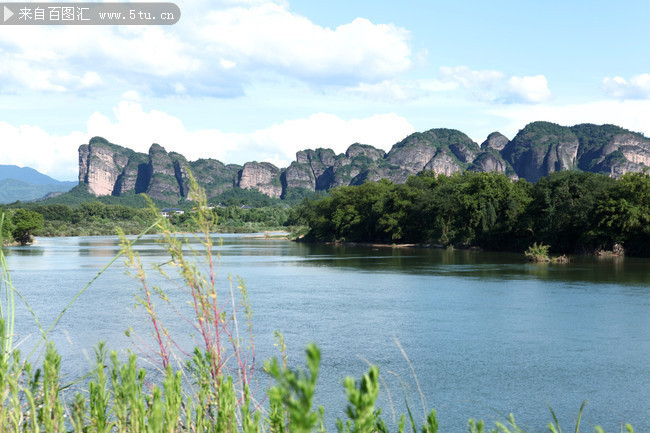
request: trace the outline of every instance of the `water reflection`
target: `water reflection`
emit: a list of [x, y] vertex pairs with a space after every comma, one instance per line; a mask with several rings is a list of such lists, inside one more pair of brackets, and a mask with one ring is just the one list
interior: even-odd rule
[[14, 246], [2, 247], [5, 256], [40, 256], [44, 254], [44, 249], [36, 245], [30, 245], [26, 246]]

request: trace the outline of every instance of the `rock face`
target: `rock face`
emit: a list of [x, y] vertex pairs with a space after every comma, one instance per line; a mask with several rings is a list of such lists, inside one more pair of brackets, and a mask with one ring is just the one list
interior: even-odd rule
[[187, 167], [188, 163], [182, 155], [171, 153], [167, 153], [163, 147], [157, 144], [153, 144], [150, 148], [149, 153], [149, 165], [151, 172], [150, 181], [146, 191], [147, 195], [153, 198], [161, 200], [170, 201], [178, 197], [184, 197], [187, 193]]
[[480, 150], [477, 144], [466, 135], [459, 131], [448, 129], [432, 129], [423, 133], [415, 133], [396, 144], [386, 156], [386, 161], [412, 173], [416, 174], [423, 170], [432, 170], [438, 174], [450, 174], [467, 168], [469, 163], [473, 161]]
[[578, 155], [578, 166], [581, 170], [597, 172], [615, 177], [619, 177], [627, 172], [638, 172], [650, 166], [650, 141], [642, 135], [624, 129], [614, 125], [603, 125], [584, 124], [571, 127], [572, 132], [578, 137], [580, 144]]
[[227, 190], [236, 186], [236, 181], [238, 174], [242, 167], [238, 165], [225, 165], [219, 161], [211, 159], [201, 159], [190, 163], [190, 169], [197, 182], [206, 189], [206, 197], [212, 197], [222, 193]]
[[480, 153], [473, 162], [472, 166], [470, 166], [469, 170], [477, 172], [493, 172], [509, 174], [514, 173], [514, 172], [498, 152], [488, 147], [488, 150]]
[[79, 182], [87, 184], [90, 192], [96, 195], [110, 195], [114, 193], [118, 178], [129, 161], [128, 152], [124, 152], [125, 149], [114, 146], [104, 139], [99, 137], [95, 137], [89, 141], [89, 145], [82, 145], [79, 149]]
[[579, 141], [576, 135], [568, 128], [548, 122], [535, 122], [528, 125], [515, 136], [502, 150], [502, 154], [505, 160], [511, 164], [518, 175], [532, 182], [555, 171], [569, 170], [577, 168], [577, 157]]
[[487, 138], [481, 145], [481, 149], [486, 150], [491, 149], [495, 150], [499, 152], [503, 149], [510, 140], [502, 134], [498, 132], [494, 132], [489, 134]]
[[292, 188], [302, 188], [315, 191], [316, 187], [316, 179], [309, 163], [302, 163], [295, 161], [281, 174], [281, 180], [282, 186], [285, 191]]
[[178, 153], [168, 152], [160, 145], [154, 143], [146, 155], [112, 144], [98, 136], [79, 148], [79, 181], [87, 185], [89, 191], [96, 195], [121, 195], [145, 192], [153, 198], [174, 203], [187, 196], [190, 170], [209, 198], [235, 187], [257, 190], [272, 197], [284, 197], [290, 190], [299, 188], [314, 191], [387, 179], [397, 183], [404, 183], [409, 176], [427, 170], [446, 175], [464, 171], [503, 173], [513, 179], [521, 177], [533, 182], [555, 171], [568, 170], [592, 171], [616, 177], [630, 171], [640, 171], [650, 166], [650, 139], [617, 126], [584, 124], [567, 127], [547, 122], [534, 122], [527, 125], [511, 140], [497, 132], [491, 133], [480, 147], [462, 132], [450, 129], [435, 129], [411, 135], [393, 146], [388, 153], [374, 147], [357, 143], [351, 145], [344, 154], [336, 154], [333, 150], [323, 148], [302, 150], [296, 153], [296, 160], [283, 170], [267, 162], [248, 162], [242, 166], [224, 163], [210, 159], [201, 159], [191, 162]]
[[280, 170], [272, 164], [267, 162], [247, 162], [239, 173], [238, 187], [245, 189], [256, 189], [265, 194], [271, 197], [280, 197], [282, 193], [282, 189], [280, 181]]
[[385, 157], [386, 152], [380, 149], [374, 148], [373, 146], [356, 143], [349, 146], [346, 152], [346, 158], [352, 159], [358, 156], [363, 156], [368, 158], [373, 161], [377, 161]]

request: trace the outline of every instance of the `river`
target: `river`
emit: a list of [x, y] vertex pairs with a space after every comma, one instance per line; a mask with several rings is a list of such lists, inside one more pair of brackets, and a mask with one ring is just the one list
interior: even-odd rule
[[[316, 399], [325, 405], [328, 423], [332, 431], [333, 419], [344, 416], [345, 398], [341, 381], [347, 374], [359, 378], [368, 368], [366, 360], [378, 366], [387, 385], [378, 399], [385, 419], [392, 424], [391, 402], [397, 411], [403, 412], [405, 393], [413, 413], [422, 418], [421, 401], [413, 374], [395, 340], [399, 341], [411, 363], [429, 407], [437, 408], [441, 432], [465, 432], [468, 418], [483, 418], [490, 427], [512, 411], [518, 423], [533, 431], [545, 431], [551, 416], [546, 402], [554, 408], [564, 430], [572, 429], [582, 400], [588, 401], [583, 417], [582, 431], [590, 431], [597, 423], [610, 432], [620, 431], [622, 423], [631, 422], [638, 432], [650, 430], [650, 264], [648, 259], [577, 257], [570, 264], [538, 264], [526, 262], [522, 254], [510, 254], [406, 248], [383, 248], [313, 245], [239, 235], [221, 235], [219, 269], [221, 284], [227, 288], [227, 274], [242, 276], [252, 301], [258, 372], [264, 359], [279, 355], [272, 336], [277, 329], [285, 336], [291, 365], [303, 365], [304, 349], [308, 342], [317, 342], [323, 355]], [[79, 237], [75, 238], [39, 238], [34, 246], [4, 248], [14, 283], [44, 325], [50, 323], [82, 287], [120, 250], [116, 237]], [[66, 379], [88, 371], [95, 343], [103, 339], [111, 349], [136, 349], [124, 332], [129, 326], [146, 338], [151, 332], [144, 312], [133, 308], [139, 284], [126, 275], [121, 258], [97, 279], [65, 314], [51, 336], [62, 355]], [[23, 305], [17, 309], [17, 332], [24, 353], [38, 340], [33, 318]], [[143, 238], [136, 247], [146, 266], [168, 260], [152, 236]], [[185, 323], [170, 312], [162, 312], [161, 319], [184, 344], [193, 344]], [[186, 303], [181, 290], [171, 287], [172, 299], [180, 305]], [[268, 386], [268, 380], [260, 373], [261, 388]]]

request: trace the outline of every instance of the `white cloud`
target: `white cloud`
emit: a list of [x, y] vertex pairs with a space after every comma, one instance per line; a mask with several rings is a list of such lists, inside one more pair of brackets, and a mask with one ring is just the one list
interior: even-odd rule
[[113, 85], [117, 82], [148, 83], [141, 77], [149, 77], [155, 82], [174, 76], [188, 76], [199, 68], [200, 62], [190, 54], [194, 49], [163, 27], [66, 26], [13, 26], [10, 31], [6, 28], [0, 29], [0, 50], [2, 57], [0, 73], [3, 83], [0, 90], [21, 93], [25, 90], [44, 92], [72, 92]]
[[337, 78], [347, 82], [374, 81], [392, 77], [409, 69], [411, 65], [411, 52], [408, 32], [391, 24], [374, 24], [365, 18], [358, 18], [347, 24], [341, 25], [333, 29], [318, 26], [305, 17], [292, 12], [286, 6], [269, 2], [247, 7], [236, 7], [210, 12], [207, 17], [208, 24], [200, 30], [201, 38], [209, 42], [208, 49], [223, 58], [227, 58], [248, 68], [267, 68], [310, 81]]
[[138, 92], [134, 90], [128, 90], [121, 95], [121, 99], [124, 100], [134, 102], [140, 102], [141, 98]]
[[498, 108], [489, 112], [507, 120], [507, 124], [501, 132], [511, 137], [528, 123], [535, 121], [547, 121], [570, 126], [582, 123], [607, 124], [614, 124], [636, 132], [641, 132], [650, 138], [650, 100], [628, 100], [622, 101], [605, 100], [601, 101], [579, 104], [555, 105], [548, 104], [532, 105], [524, 105], [520, 104]]
[[[247, 0], [246, 1], [194, 2], [183, 5], [183, 18], [173, 26], [37, 26], [0, 28], [0, 52], [2, 60], [0, 67], [1, 91], [71, 92], [99, 87], [111, 88], [128, 86], [159, 94], [182, 93], [205, 95], [230, 96], [242, 94], [244, 86], [257, 78], [268, 79], [268, 72], [318, 85], [355, 85], [361, 82], [376, 82], [392, 78], [409, 69], [412, 62], [408, 31], [390, 24], [375, 24], [362, 17], [332, 29], [317, 25], [305, 17], [291, 11], [286, 2]], [[67, 76], [61, 71], [70, 71]]]
[[87, 72], [82, 76], [80, 80], [80, 88], [92, 88], [100, 86], [102, 84], [102, 80], [98, 73], [90, 71], [92, 72]]
[[466, 66], [448, 67], [444, 66], [440, 68], [441, 82], [468, 90], [471, 99], [484, 102], [521, 103], [530, 103], [534, 104], [547, 101], [551, 95], [546, 78], [542, 75], [520, 77], [516, 76], [508, 76], [501, 71], [489, 70], [472, 70]]
[[367, 118], [344, 120], [333, 114], [317, 113], [307, 118], [290, 120], [248, 133], [232, 133], [211, 129], [188, 131], [180, 119], [158, 110], [145, 111], [136, 100], [139, 96], [134, 92], [126, 92], [126, 98], [114, 107], [112, 118], [97, 111], [88, 118], [85, 132], [76, 131], [64, 136], [50, 135], [41, 128], [25, 125], [17, 127], [0, 121], [0, 135], [5, 150], [0, 155], [0, 163], [30, 166], [59, 179], [76, 179], [78, 171], [78, 146], [87, 142], [93, 136], [101, 136], [114, 143], [145, 153], [154, 141], [169, 150], [181, 153], [190, 160], [201, 158], [215, 158], [227, 163], [243, 163], [250, 160], [269, 161], [286, 168], [295, 158], [295, 152], [309, 148], [328, 147], [340, 153], [345, 151], [350, 144], [357, 142], [373, 145], [388, 150], [390, 146], [415, 130], [404, 118], [392, 113], [375, 115]]
[[650, 74], [644, 73], [632, 77], [629, 81], [620, 76], [612, 77], [614, 78], [607, 77], [603, 79], [603, 86], [606, 93], [612, 97], [624, 99], [650, 99]]
[[229, 60], [225, 59], [221, 59], [219, 63], [225, 69], [229, 69], [233, 68], [237, 65], [236, 62]]
[[79, 145], [85, 140], [87, 141], [86, 134], [75, 132], [66, 136], [52, 135], [37, 126], [23, 125], [15, 126], [5, 122], [0, 122], [0, 134], [3, 151], [0, 157], [1, 163], [22, 166], [28, 166], [58, 179], [72, 180], [77, 178], [76, 159], [70, 160], [75, 157]]
[[468, 89], [481, 88], [490, 88], [498, 84], [505, 78], [505, 74], [503, 72], [491, 70], [484, 70], [480, 71], [472, 70], [466, 66], [451, 67], [443, 66], [440, 69], [440, 75], [442, 80], [444, 81], [457, 83], [463, 87]]
[[66, 69], [34, 65], [22, 60], [8, 59], [0, 64], [0, 91], [11, 92], [16, 92], [22, 89], [27, 89], [38, 92], [51, 92], [58, 93], [95, 88], [102, 83], [101, 77], [95, 71], [88, 71], [81, 75], [77, 75], [69, 72]]
[[513, 76], [508, 81], [508, 89], [515, 102], [536, 103], [547, 101], [551, 95], [546, 78], [542, 75], [538, 75], [536, 76], [527, 76], [521, 77]]

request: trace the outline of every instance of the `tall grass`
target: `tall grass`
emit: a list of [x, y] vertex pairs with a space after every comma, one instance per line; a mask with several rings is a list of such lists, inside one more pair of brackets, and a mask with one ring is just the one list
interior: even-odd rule
[[[133, 245], [142, 234], [132, 241], [121, 235], [121, 250], [67, 305], [62, 315], [111, 264], [121, 257], [139, 286], [137, 300], [150, 322], [154, 345], [139, 344], [140, 354], [160, 369], [160, 378], [148, 379], [148, 371], [138, 365], [138, 356], [133, 352], [123, 359], [100, 342], [95, 349], [95, 359], [86, 388], [65, 399], [62, 392], [67, 388], [61, 382], [61, 358], [47, 337], [61, 316], [46, 328], [37, 321], [41, 336], [37, 345], [44, 349], [43, 362], [35, 369], [30, 362], [33, 351], [23, 360], [14, 340], [16, 297], [24, 300], [13, 285], [4, 255], [0, 248], [1, 287], [0, 312], [0, 432], [154, 433], [197, 432], [290, 433], [325, 432], [325, 408], [313, 406], [322, 354], [313, 343], [306, 348], [306, 369], [288, 367], [283, 336], [277, 335], [281, 358], [265, 361], [263, 370], [273, 381], [273, 386], [261, 393], [256, 389], [254, 378], [258, 375], [251, 319], [253, 314], [247, 290], [242, 280], [229, 278], [223, 285], [218, 278], [218, 260], [212, 235], [217, 218], [207, 208], [204, 194], [192, 179], [190, 197], [197, 206], [192, 218], [195, 231], [192, 235], [177, 234], [167, 220], [161, 219], [149, 228], [160, 232], [160, 246], [167, 251], [170, 259], [154, 268], [173, 287], [182, 288], [191, 306], [192, 316], [180, 315], [179, 320], [185, 320], [198, 337], [194, 351], [185, 352], [179, 340], [188, 336], [171, 336], [158, 314], [158, 305], [171, 302], [166, 289], [151, 283], [144, 265]], [[343, 383], [348, 403], [344, 418], [337, 420], [336, 428], [339, 433], [389, 432], [376, 403], [380, 390], [381, 375], [375, 365], [357, 381], [348, 376]], [[407, 414], [400, 417], [396, 428], [398, 432], [438, 433], [439, 425], [435, 410], [429, 411], [418, 382], [423, 412], [420, 418], [414, 415], [405, 396]], [[524, 433], [511, 415], [501, 423], [497, 422], [490, 433]], [[471, 433], [486, 432], [485, 423], [469, 419], [467, 429]], [[552, 409], [553, 422], [549, 426], [550, 433], [563, 433]], [[417, 380], [415, 371], [404, 351], [397, 343]], [[583, 404], [574, 429], [578, 433]]]

